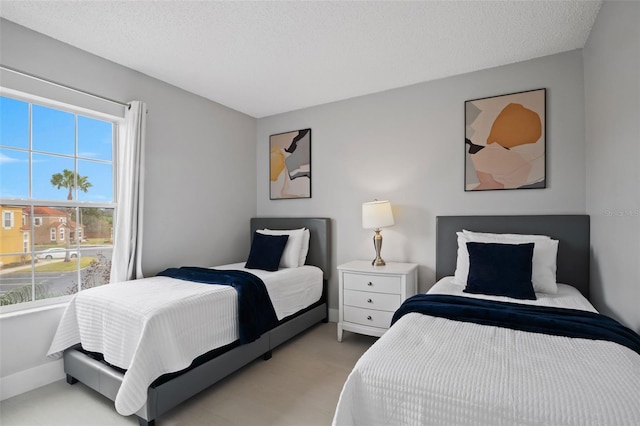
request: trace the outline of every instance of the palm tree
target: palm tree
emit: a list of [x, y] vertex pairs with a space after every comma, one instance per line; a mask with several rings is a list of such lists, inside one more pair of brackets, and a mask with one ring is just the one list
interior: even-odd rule
[[63, 188], [68, 188], [68, 193], [67, 200], [73, 200], [73, 190], [76, 186], [80, 190], [86, 193], [92, 185], [88, 180], [88, 176], [81, 176], [74, 172], [67, 169], [64, 169], [62, 173], [53, 174], [50, 183], [58, 189]]
[[[67, 200], [73, 200], [73, 189], [76, 188], [86, 193], [92, 185], [88, 180], [88, 176], [80, 176], [75, 172], [65, 169], [60, 173], [53, 174], [50, 183], [58, 189], [67, 188], [68, 190]], [[64, 225], [68, 230], [65, 241], [65, 246], [67, 249], [65, 256], [64, 262], [70, 262], [69, 252], [70, 244], [70, 232], [71, 212], [69, 207], [67, 210], [67, 223]]]

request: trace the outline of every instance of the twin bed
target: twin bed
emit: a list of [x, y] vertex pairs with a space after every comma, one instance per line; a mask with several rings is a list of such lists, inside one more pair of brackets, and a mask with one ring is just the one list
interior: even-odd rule
[[[578, 325], [571, 331], [580, 335], [593, 319], [602, 320], [587, 299], [589, 292], [589, 216], [560, 215], [556, 216], [470, 216], [438, 217], [436, 274], [438, 281], [429, 292], [405, 303], [394, 316], [395, 323], [359, 360], [344, 385], [333, 421], [335, 426], [358, 425], [566, 425], [639, 425], [640, 418], [640, 336], [627, 329], [617, 329], [619, 339], [631, 347], [600, 339], [564, 337], [552, 329], [552, 334], [541, 333], [537, 328], [545, 310], [557, 316], [550, 321], [551, 328], [560, 328], [567, 313], [578, 318]], [[533, 255], [529, 263], [533, 265], [535, 299], [465, 292], [465, 282], [460, 282], [461, 256], [468, 256], [467, 285], [478, 282], [479, 250], [495, 249], [494, 243], [515, 245], [518, 252], [529, 250], [522, 241], [507, 243], [485, 233], [545, 235], [552, 238], [535, 241]], [[543, 253], [536, 254], [535, 247], [553, 247], [557, 247], [557, 264], [543, 272], [555, 272], [558, 283], [539, 292], [535, 278]], [[494, 325], [495, 318], [487, 314], [494, 308], [492, 300], [511, 311], [505, 316], [514, 328]], [[510, 254], [497, 251], [508, 265], [517, 263]], [[427, 304], [426, 314], [411, 311], [408, 306], [424, 308], [423, 301]], [[468, 252], [460, 252], [460, 242], [468, 247]], [[503, 289], [490, 288], [487, 293], [500, 293]], [[475, 312], [476, 304], [487, 310]], [[525, 311], [525, 321], [521, 321], [520, 311]], [[470, 322], [469, 317], [479, 319], [480, 323]], [[467, 235], [463, 230], [477, 231]]]
[[[205, 285], [173, 277], [184, 270], [167, 270], [167, 275], [108, 285], [80, 293], [70, 303], [62, 318], [49, 352], [51, 356], [63, 356], [67, 382], [71, 384], [79, 381], [115, 401], [116, 410], [123, 415], [137, 414], [140, 425], [153, 425], [160, 415], [259, 357], [270, 358], [272, 349], [319, 322], [328, 320], [327, 289], [329, 275], [331, 220], [324, 218], [252, 218], [250, 225], [253, 241], [250, 259], [262, 264], [262, 259], [255, 256], [256, 241], [255, 232], [265, 230], [295, 230], [306, 228], [308, 239], [291, 252], [294, 234], [289, 235], [282, 257], [301, 263], [274, 271], [244, 268], [244, 263], [214, 267], [223, 277], [230, 276], [234, 286]], [[253, 294], [243, 302], [239, 294], [248, 292], [254, 283], [242, 288], [236, 284], [237, 276], [247, 276], [246, 272], [261, 279], [272, 303], [275, 327], [263, 324], [262, 313], [252, 305], [258, 297]], [[187, 267], [187, 273], [197, 278], [210, 271]], [[269, 236], [267, 243], [283, 238]], [[243, 325], [242, 317], [250, 322], [249, 326]], [[308, 243], [308, 252], [302, 249]], [[269, 255], [267, 251], [257, 256]]]

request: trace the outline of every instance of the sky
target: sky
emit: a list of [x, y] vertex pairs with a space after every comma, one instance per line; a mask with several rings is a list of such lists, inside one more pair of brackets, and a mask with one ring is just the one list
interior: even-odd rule
[[[73, 200], [92, 202], [114, 202], [112, 157], [113, 149], [113, 124], [108, 122], [39, 105], [32, 103], [32, 153], [32, 198], [44, 200], [67, 200], [68, 190], [64, 188], [57, 189], [50, 182], [53, 174], [60, 173], [65, 169], [76, 171], [81, 176], [85, 176], [92, 185], [86, 193], [79, 191], [73, 194]], [[0, 198], [12, 198], [25, 199], [29, 197], [29, 103], [6, 97], [0, 97]]]

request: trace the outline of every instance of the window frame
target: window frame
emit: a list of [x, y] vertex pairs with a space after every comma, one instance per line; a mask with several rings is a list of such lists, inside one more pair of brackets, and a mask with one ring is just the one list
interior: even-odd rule
[[[9, 210], [3, 210], [2, 213], [2, 226], [3, 228], [8, 230], [13, 229], [14, 225], [14, 212]], [[9, 223], [7, 226], [7, 222]]]
[[[124, 123], [124, 117], [117, 116], [58, 101], [0, 86], [0, 96], [18, 100], [29, 104], [29, 145], [27, 149], [12, 147], [5, 147], [29, 153], [29, 198], [3, 198], [0, 193], [0, 205], [6, 205], [28, 207], [32, 213], [36, 207], [63, 207], [80, 209], [85, 208], [104, 208], [113, 210], [114, 226], [117, 208], [118, 154], [118, 139], [120, 135], [120, 128]], [[76, 133], [74, 145], [77, 147], [78, 142], [77, 137], [78, 116], [82, 116], [112, 123], [112, 150], [111, 157], [113, 202], [80, 201], [76, 199], [72, 200], [59, 200], [37, 199], [32, 198], [32, 154], [41, 152], [33, 150], [32, 139], [32, 116], [33, 104], [55, 109], [74, 114]], [[18, 312], [63, 303], [71, 299], [72, 295], [65, 295], [43, 299], [33, 299], [29, 302], [0, 306], [0, 314]], [[29, 227], [27, 240], [30, 247], [28, 252], [31, 256], [31, 285], [34, 286], [36, 256], [34, 241], [35, 227], [44, 225], [44, 221], [38, 217], [40, 223], [36, 225], [35, 220], [28, 220]], [[50, 226], [49, 241], [61, 242], [65, 239], [58, 239], [59, 235], [56, 226]], [[76, 268], [78, 286], [81, 287], [81, 268]], [[71, 250], [79, 250], [80, 239], [75, 243], [71, 242]], [[85, 158], [78, 157], [77, 148], [72, 157], [75, 163]], [[62, 225], [61, 231], [66, 239], [67, 233]], [[12, 225], [15, 225], [12, 211], [7, 211], [12, 216]], [[66, 218], [61, 218], [62, 222], [66, 223]], [[4, 210], [2, 219], [4, 227]], [[50, 239], [54, 234], [56, 239]], [[36, 292], [32, 291], [33, 298]]]

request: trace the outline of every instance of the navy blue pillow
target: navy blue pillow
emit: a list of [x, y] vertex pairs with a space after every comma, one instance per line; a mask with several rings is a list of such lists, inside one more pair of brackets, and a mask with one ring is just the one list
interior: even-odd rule
[[289, 235], [267, 235], [255, 232], [247, 262], [246, 261], [245, 268], [254, 269], [260, 269], [268, 271], [277, 271], [280, 263], [281, 257], [288, 239]]
[[467, 280], [467, 285], [463, 292], [468, 293], [505, 296], [517, 299], [526, 299], [535, 300], [536, 298], [532, 283], [532, 262], [534, 243], [520, 244], [508, 244], [490, 243], [468, 242], [467, 247], [469, 255], [469, 272]]

